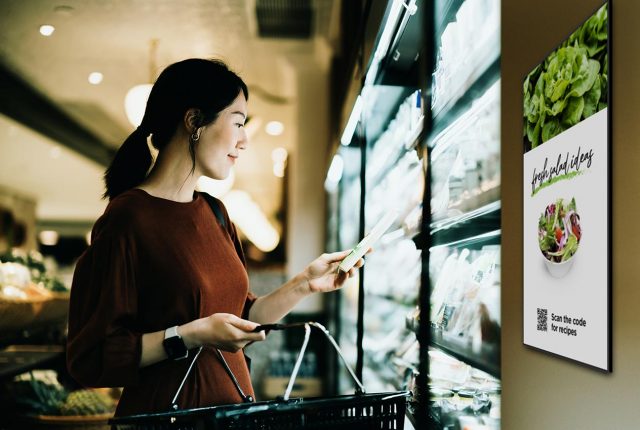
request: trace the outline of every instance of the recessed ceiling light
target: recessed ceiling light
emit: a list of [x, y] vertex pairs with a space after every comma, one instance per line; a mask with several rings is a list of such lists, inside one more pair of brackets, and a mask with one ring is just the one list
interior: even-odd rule
[[55, 27], [51, 25], [41, 25], [39, 30], [42, 36], [47, 36], [47, 37], [52, 35], [55, 30]]
[[60, 156], [62, 151], [61, 151], [60, 147], [56, 146], [55, 146], [51, 148], [49, 154], [50, 152], [50, 157], [54, 159], [58, 159]]
[[97, 85], [101, 83], [103, 79], [103, 74], [99, 72], [91, 72], [88, 78], [89, 83], [94, 84], [92, 85]]
[[278, 136], [282, 134], [284, 130], [284, 126], [281, 122], [277, 121], [271, 121], [266, 124], [266, 125], [265, 129], [268, 134], [274, 136]]
[[274, 163], [280, 163], [285, 162], [288, 156], [287, 150], [285, 148], [279, 147], [273, 150], [271, 155]]

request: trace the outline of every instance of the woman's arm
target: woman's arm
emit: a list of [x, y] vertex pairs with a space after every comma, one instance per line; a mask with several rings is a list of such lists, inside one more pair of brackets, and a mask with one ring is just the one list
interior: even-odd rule
[[[198, 319], [178, 327], [178, 333], [183, 339], [187, 348], [191, 349], [206, 345], [227, 351], [235, 352], [245, 347], [248, 343], [265, 339], [265, 332], [252, 333], [259, 324], [276, 322], [286, 315], [300, 300], [313, 293], [334, 291], [342, 287], [346, 279], [354, 275], [356, 270], [365, 263], [361, 258], [348, 273], [336, 271], [338, 264], [349, 254], [349, 250], [328, 254], [323, 254], [307, 266], [304, 271], [270, 294], [258, 298], [251, 307], [248, 321], [231, 314], [217, 313], [204, 318]], [[142, 348], [140, 368], [168, 359], [163, 346], [164, 331], [153, 332], [142, 335]]]
[[[244, 320], [232, 314], [217, 313], [207, 317], [198, 319], [178, 327], [178, 334], [182, 337], [188, 350], [205, 345], [232, 352], [238, 351], [251, 342], [265, 340], [265, 332], [252, 333], [253, 329], [259, 325], [255, 322]], [[147, 333], [142, 336], [142, 349], [139, 367], [145, 367], [164, 360], [168, 358], [163, 346], [164, 330], [151, 333]]]
[[314, 293], [334, 291], [342, 287], [345, 281], [355, 274], [356, 269], [364, 265], [364, 260], [360, 259], [348, 273], [338, 272], [338, 265], [352, 250], [323, 254], [307, 266], [304, 271], [290, 280], [282, 286], [269, 294], [258, 298], [251, 307], [249, 313], [249, 319], [262, 324], [273, 323], [287, 315], [300, 300]]

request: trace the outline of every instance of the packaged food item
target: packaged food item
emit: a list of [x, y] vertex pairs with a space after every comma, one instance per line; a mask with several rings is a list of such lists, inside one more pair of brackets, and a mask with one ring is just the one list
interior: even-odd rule
[[363, 257], [366, 253], [380, 238], [391, 226], [397, 217], [397, 213], [394, 210], [386, 214], [375, 226], [370, 233], [361, 240], [352, 251], [339, 265], [338, 269], [343, 272], [347, 272], [356, 264], [359, 259]]

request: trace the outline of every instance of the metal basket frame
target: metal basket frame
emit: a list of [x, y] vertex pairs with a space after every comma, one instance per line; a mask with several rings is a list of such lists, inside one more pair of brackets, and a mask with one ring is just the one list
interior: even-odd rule
[[[407, 391], [367, 394], [363, 386], [344, 357], [338, 345], [325, 327], [316, 322], [268, 325], [262, 327], [277, 330], [304, 326], [305, 336], [286, 389], [282, 399], [258, 402], [254, 402], [250, 396], [245, 396], [221, 353], [218, 350], [218, 356], [246, 403], [179, 410], [176, 400], [202, 348], [195, 355], [172, 401], [172, 411], [113, 418], [109, 422], [114, 430], [230, 430], [259, 429], [263, 430], [278, 429], [319, 429], [329, 427], [333, 430], [364, 430], [373, 428], [403, 430], [407, 398], [412, 394]], [[310, 338], [311, 326], [319, 329], [330, 341], [353, 379], [356, 386], [355, 394], [323, 398], [289, 398]]]

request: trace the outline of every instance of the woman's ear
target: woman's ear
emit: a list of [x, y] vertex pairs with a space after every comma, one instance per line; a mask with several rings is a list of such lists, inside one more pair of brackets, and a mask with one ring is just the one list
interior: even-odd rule
[[192, 108], [192, 109], [187, 110], [184, 116], [184, 125], [189, 134], [195, 133], [202, 125], [202, 117], [201, 113], [199, 109]]

